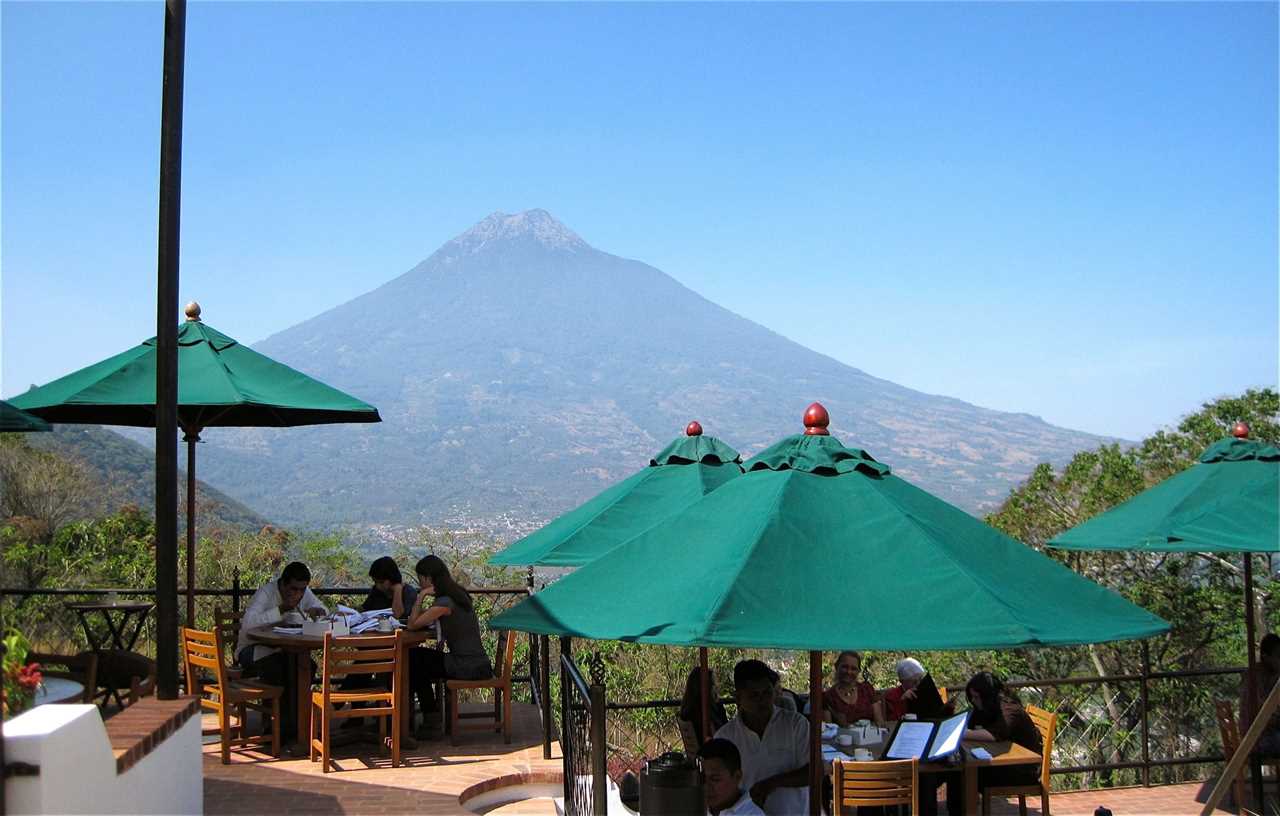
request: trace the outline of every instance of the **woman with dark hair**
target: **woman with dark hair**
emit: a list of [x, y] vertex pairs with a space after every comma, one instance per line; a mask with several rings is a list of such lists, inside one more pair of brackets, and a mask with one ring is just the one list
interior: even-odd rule
[[685, 741], [693, 744], [685, 746], [694, 755], [711, 736], [728, 722], [727, 710], [719, 700], [714, 673], [708, 668], [709, 679], [710, 699], [709, 711], [711, 728], [711, 734], [702, 734], [701, 679], [701, 669], [695, 666], [688, 674], [679, 712], [680, 728]]
[[[967, 684], [965, 692], [971, 708], [969, 724], [963, 739], [982, 742], [1014, 742], [1038, 754], [1043, 751], [1043, 741], [1039, 731], [1019, 700], [1007, 692], [1002, 681], [990, 672], [984, 671], [974, 675]], [[1027, 785], [1038, 783], [1040, 770], [1038, 765], [1001, 766], [979, 768], [978, 781], [979, 788]], [[963, 811], [964, 793], [963, 775], [951, 774], [955, 778], [947, 780], [948, 813], [959, 813]], [[921, 774], [921, 806], [935, 794], [939, 779], [937, 774]], [[931, 813], [926, 807], [921, 807], [924, 814]], [[931, 784], [926, 782], [926, 777], [931, 777]]]
[[422, 630], [438, 622], [447, 651], [427, 648], [410, 649], [410, 680], [424, 715], [424, 732], [432, 719], [431, 713], [439, 711], [432, 684], [439, 679], [485, 679], [492, 676], [493, 669], [481, 639], [479, 624], [471, 597], [467, 591], [453, 579], [446, 565], [438, 556], [430, 555], [420, 559], [415, 568], [421, 590], [408, 617], [408, 629]]
[[373, 580], [373, 587], [361, 607], [362, 611], [386, 609], [391, 608], [396, 618], [402, 618], [414, 607], [419, 590], [404, 583], [400, 569], [393, 558], [389, 556], [382, 556], [371, 563], [368, 576]]

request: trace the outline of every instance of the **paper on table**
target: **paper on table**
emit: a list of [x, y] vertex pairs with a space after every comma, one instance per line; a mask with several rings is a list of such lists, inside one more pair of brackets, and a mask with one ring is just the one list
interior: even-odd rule
[[971, 755], [976, 759], [983, 760], [990, 760], [994, 757], [984, 748], [979, 747], [975, 747], [970, 750]]
[[897, 759], [918, 758], [922, 757], [929, 739], [932, 735], [934, 728], [933, 723], [902, 721], [899, 726], [893, 741], [884, 755], [886, 759]]
[[279, 634], [290, 634], [294, 635], [301, 634], [302, 630], [302, 625], [277, 625], [273, 627], [273, 632]]

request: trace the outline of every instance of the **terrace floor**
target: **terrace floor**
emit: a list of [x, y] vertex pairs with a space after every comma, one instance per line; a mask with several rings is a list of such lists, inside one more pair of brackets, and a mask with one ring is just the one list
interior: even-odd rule
[[[504, 744], [500, 736], [485, 732], [464, 733], [455, 747], [446, 738], [421, 743], [417, 750], [405, 752], [405, 764], [396, 769], [368, 743], [357, 743], [333, 751], [341, 770], [323, 774], [320, 765], [303, 758], [272, 759], [254, 752], [233, 753], [231, 765], [221, 765], [216, 741], [204, 747], [204, 813], [214, 816], [225, 814], [370, 814], [374, 816], [397, 814], [467, 814], [464, 800], [477, 804], [476, 793], [519, 783], [559, 784], [561, 765], [558, 745], [553, 744], [553, 759], [542, 760], [539, 717], [535, 707], [517, 704], [514, 708], [512, 744]], [[1211, 787], [1211, 781], [1175, 785], [1055, 794], [1052, 798], [1053, 816], [1092, 816], [1098, 806], [1106, 806], [1117, 816], [1153, 816], [1157, 814], [1198, 814]], [[556, 812], [549, 798], [539, 798], [491, 807], [482, 811], [493, 816], [549, 816]], [[994, 806], [993, 814], [1017, 814], [1015, 801]], [[1039, 815], [1039, 801], [1028, 801], [1028, 812]]]

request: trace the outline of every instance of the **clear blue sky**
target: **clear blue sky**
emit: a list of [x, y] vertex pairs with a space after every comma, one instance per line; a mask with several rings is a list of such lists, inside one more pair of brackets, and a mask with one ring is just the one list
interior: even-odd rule
[[[544, 207], [600, 249], [651, 263], [717, 303], [831, 356], [904, 385], [1095, 432], [1139, 438], [1218, 395], [1277, 382], [1277, 4], [1075, 4], [623, 5], [192, 3], [188, 15], [181, 298], [201, 300], [208, 322], [250, 344], [398, 276], [489, 212]], [[163, 3], [2, 3], [2, 396], [11, 396], [153, 335]]]

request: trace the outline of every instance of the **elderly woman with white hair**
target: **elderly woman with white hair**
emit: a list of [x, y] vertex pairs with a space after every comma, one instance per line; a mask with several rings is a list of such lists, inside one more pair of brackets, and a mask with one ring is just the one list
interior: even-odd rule
[[912, 705], [916, 697], [916, 688], [927, 672], [918, 660], [908, 657], [897, 661], [896, 668], [899, 685], [885, 692], [882, 697], [885, 719], [891, 721], [900, 720], [904, 714], [912, 712]]

